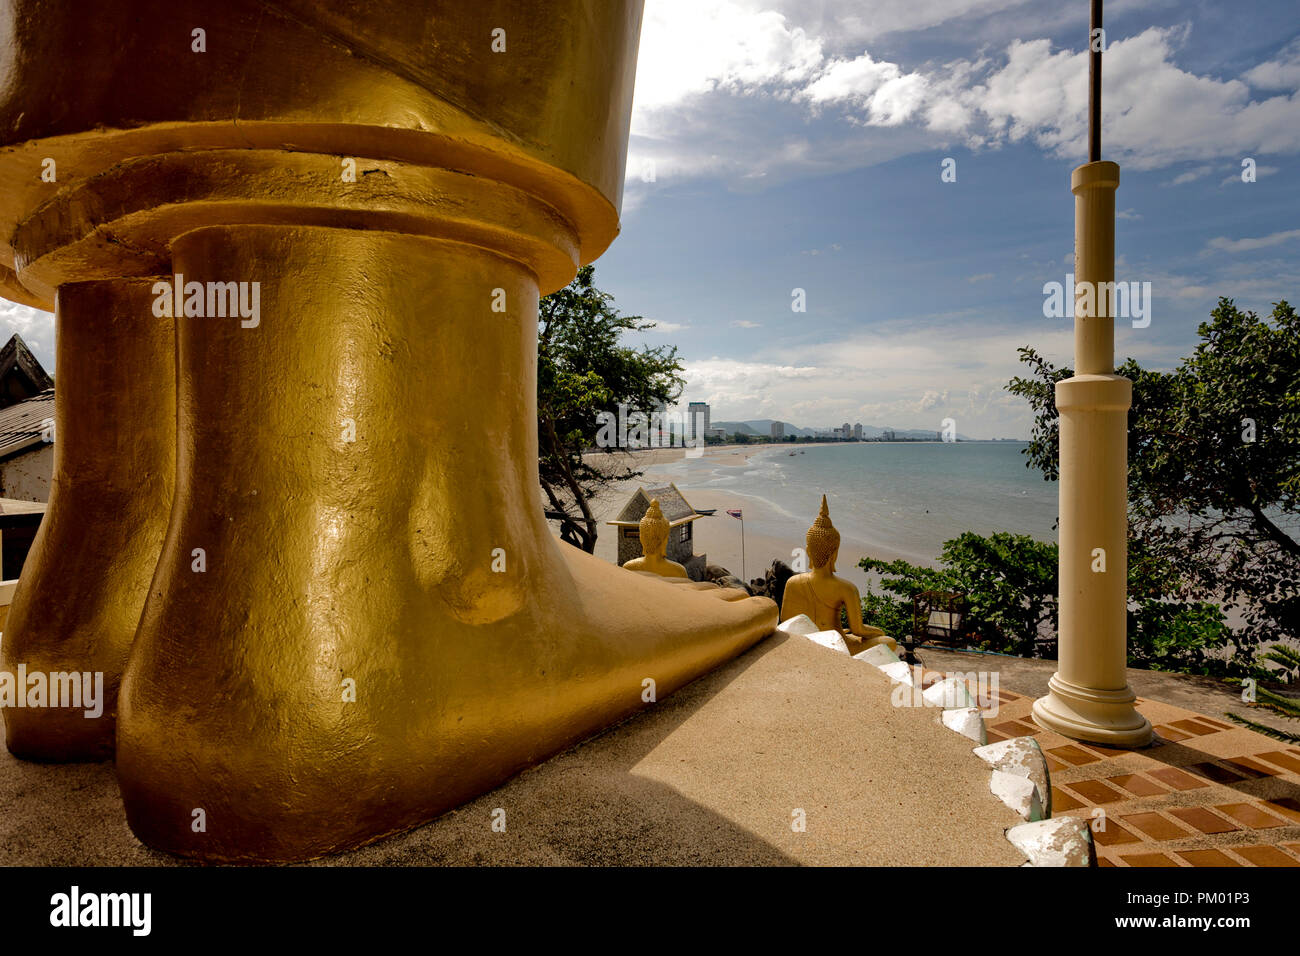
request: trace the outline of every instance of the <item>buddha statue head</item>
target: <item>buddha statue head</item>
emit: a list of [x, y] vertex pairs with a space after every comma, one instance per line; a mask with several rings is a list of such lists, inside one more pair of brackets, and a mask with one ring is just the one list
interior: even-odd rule
[[826, 498], [823, 494], [819, 514], [806, 534], [806, 550], [813, 570], [818, 570], [824, 567], [833, 572], [835, 570], [834, 563], [840, 544], [840, 535], [833, 525], [829, 516]]
[[658, 499], [651, 499], [649, 507], [639, 522], [639, 533], [643, 554], [647, 557], [665, 557], [670, 528], [670, 524], [663, 514]]

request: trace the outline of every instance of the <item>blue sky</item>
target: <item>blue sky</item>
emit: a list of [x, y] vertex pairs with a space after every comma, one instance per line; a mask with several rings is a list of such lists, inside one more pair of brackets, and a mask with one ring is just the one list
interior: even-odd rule
[[[707, 400], [716, 419], [781, 418], [809, 428], [849, 422], [936, 430], [950, 416], [964, 435], [1024, 438], [1029, 414], [1002, 386], [1019, 371], [1015, 347], [1032, 344], [1058, 362], [1072, 361], [1070, 320], [1043, 317], [1043, 283], [1063, 280], [1070, 268], [1073, 234], [1069, 171], [1085, 159], [1086, 0], [647, 0], [621, 236], [595, 266], [598, 284], [615, 295], [619, 308], [659, 323], [638, 341], [679, 345], [689, 378], [682, 401]], [[1263, 313], [1279, 298], [1300, 299], [1300, 7], [1295, 0], [1221, 3], [1207, 0], [1109, 0], [1103, 156], [1121, 164], [1116, 279], [1152, 282], [1151, 327], [1117, 329], [1117, 354], [1167, 369], [1193, 348], [1196, 328], [1222, 294]], [[44, 364], [54, 367], [51, 316], [3, 303], [0, 324], [23, 335]], [[956, 159], [957, 182], [941, 182], [941, 161]], [[794, 288], [806, 290], [807, 313], [790, 311]], [[1257, 182], [1240, 182], [1244, 157], [1257, 164]]]
[[[1080, 0], [647, 0], [621, 237], [596, 264], [597, 283], [615, 295], [620, 308], [660, 323], [639, 340], [679, 345], [688, 371], [684, 400], [709, 401], [715, 420], [779, 417], [810, 428], [850, 422], [934, 429], [948, 416], [975, 437], [1024, 437], [1030, 422], [1023, 404], [1002, 389], [1019, 368], [1015, 347], [1032, 344], [1058, 362], [1072, 362], [1070, 320], [1043, 317], [1043, 283], [1063, 282], [1072, 262], [1073, 224], [1069, 172], [1085, 159], [1087, 3]], [[1149, 329], [1117, 328], [1117, 354], [1167, 369], [1195, 346], [1195, 330], [1222, 294], [1263, 313], [1278, 299], [1300, 300], [1300, 184], [1300, 10], [1295, 1], [1234, 3], [1110, 0], [1106, 21], [1104, 156], [1121, 164], [1116, 279], [1152, 282], [1152, 320]], [[791, 312], [793, 288], [806, 289], [807, 313]], [[941, 182], [941, 162], [956, 159], [957, 182]], [[1256, 161], [1257, 182], [1240, 181], [1245, 157]]]

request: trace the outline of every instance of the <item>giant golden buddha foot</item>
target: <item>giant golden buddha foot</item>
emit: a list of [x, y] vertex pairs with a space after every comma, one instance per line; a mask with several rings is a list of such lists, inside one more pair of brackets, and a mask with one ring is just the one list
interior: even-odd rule
[[[96, 28], [88, 31], [81, 3], [15, 0], [0, 11], [9, 68], [0, 104], [0, 296], [42, 304], [121, 277], [168, 276], [129, 309], [142, 341], [176, 324], [176, 492], [165, 541], [122, 681], [117, 722], [118, 769], [131, 827], [151, 845], [207, 859], [296, 860], [346, 848], [422, 822], [661, 697], [760, 639], [777, 623], [772, 602], [666, 583], [608, 565], [556, 542], [543, 520], [537, 480], [535, 345], [538, 293], [559, 289], [618, 234], [641, 0], [380, 0], [347, 4], [289, 0], [123, 0], [96, 8]], [[103, 566], [78, 558], [75, 590], [45, 570], [54, 559], [95, 552], [112, 515], [75, 525], [61, 484], [33, 575], [32, 608], [56, 609], [68, 594], [105, 594]], [[126, 376], [109, 380], [105, 398], [125, 408], [112, 427], [78, 433], [76, 482], [112, 467], [131, 473], [143, 425]], [[59, 402], [86, 386], [64, 377], [64, 362], [109, 354], [167, 404], [167, 378], [111, 331], [59, 340]], [[126, 629], [78, 632], [78, 660], [121, 658]], [[127, 588], [110, 604], [126, 622], [140, 609]], [[152, 557], [107, 537], [131, 569]], [[16, 611], [19, 633], [55, 611]]]
[[[3, 631], [3, 668], [26, 679], [16, 691], [25, 697], [4, 707], [7, 747], [18, 757], [51, 761], [101, 759], [112, 755], [118, 687], [166, 530], [174, 480], [175, 438], [174, 338], [171, 321], [150, 315], [151, 281], [132, 279], [63, 284], [57, 298], [56, 418], [53, 433], [55, 459], [48, 508], [26, 563]], [[36, 687], [44, 686], [44, 698], [31, 707]]]
[[187, 282], [258, 282], [258, 318], [178, 317], [179, 450], [176, 507], [122, 687], [117, 760], [130, 826], [149, 845], [210, 860], [299, 860], [358, 845], [430, 819], [566, 746], [644, 708], [772, 632], [778, 612], [768, 600], [681, 588], [618, 568], [555, 541], [542, 516], [537, 479], [535, 348], [538, 287], [533, 269], [481, 247], [443, 239], [315, 226], [234, 225], [199, 228], [172, 241], [173, 267]]

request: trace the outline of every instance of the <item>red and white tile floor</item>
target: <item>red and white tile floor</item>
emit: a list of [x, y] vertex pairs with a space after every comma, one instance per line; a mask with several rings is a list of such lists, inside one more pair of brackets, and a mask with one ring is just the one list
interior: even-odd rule
[[1035, 737], [1047, 758], [1052, 784], [1052, 816], [1072, 815], [1090, 819], [1099, 866], [1161, 867], [1300, 866], [1300, 749], [1232, 724], [1167, 704], [1139, 698], [1137, 707], [1153, 724], [1157, 738], [1153, 746], [1132, 752], [1073, 741], [1037, 726], [1031, 717], [1032, 698], [1000, 690], [997, 714], [985, 713], [989, 742], [1026, 735]]

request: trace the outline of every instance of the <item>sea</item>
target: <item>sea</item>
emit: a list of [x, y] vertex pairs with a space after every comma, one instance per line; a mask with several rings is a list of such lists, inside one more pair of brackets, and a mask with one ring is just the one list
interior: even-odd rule
[[743, 508], [747, 500], [764, 533], [798, 541], [816, 515], [822, 494], [826, 494], [832, 520], [843, 537], [885, 558], [900, 557], [917, 564], [936, 565], [944, 542], [967, 530], [983, 534], [1011, 532], [1055, 542], [1059, 486], [1026, 467], [1025, 442], [864, 442], [771, 446], [755, 452], [746, 466], [721, 464], [706, 457], [681, 460], [654, 468], [657, 475], [673, 481], [686, 493], [698, 489], [725, 493]]

